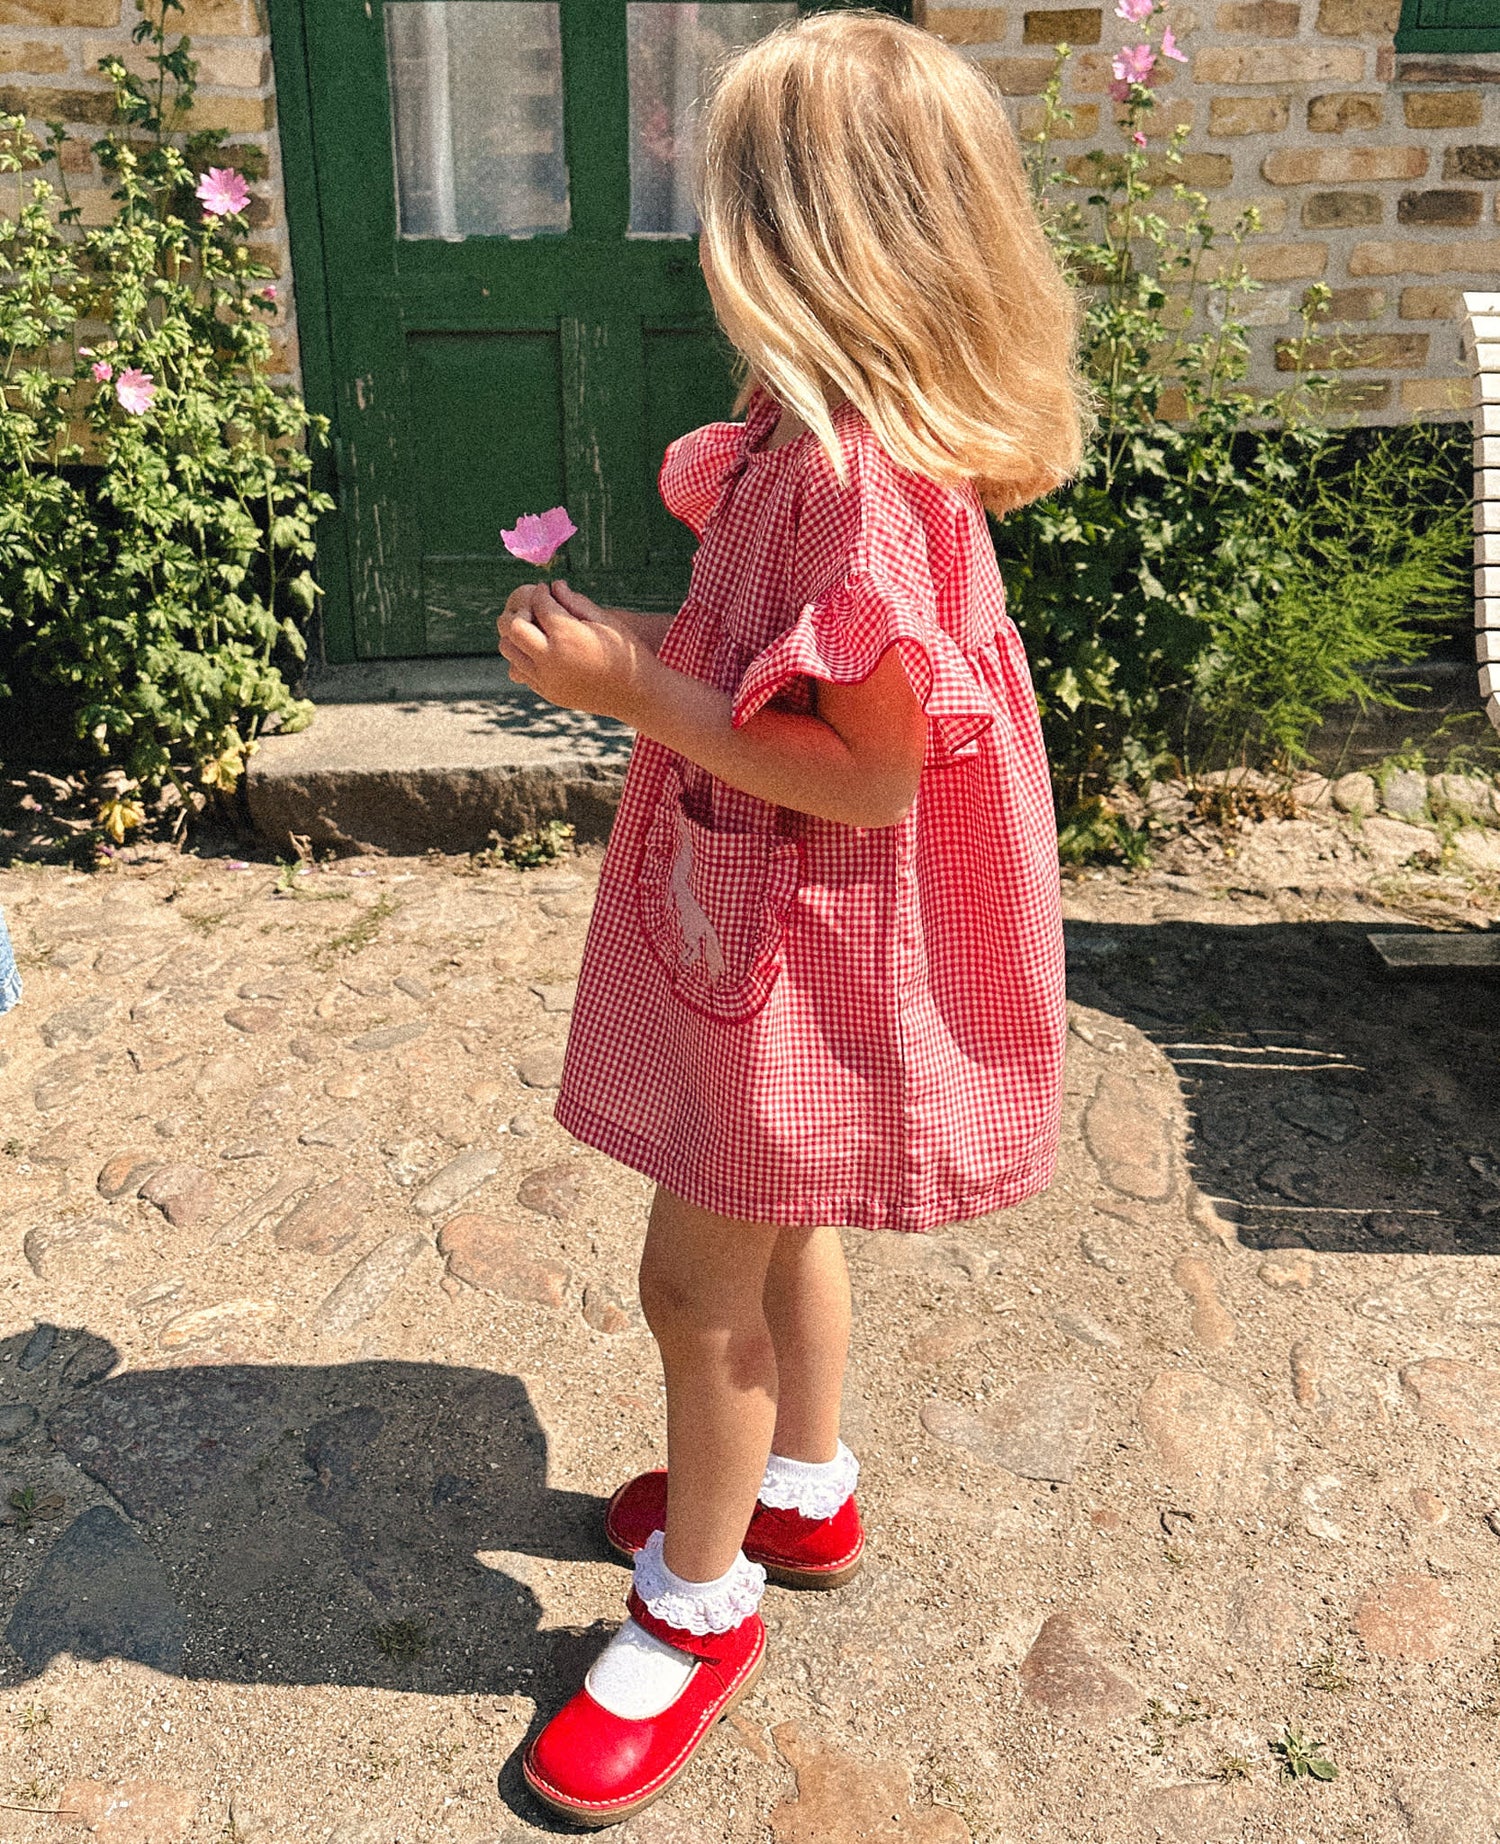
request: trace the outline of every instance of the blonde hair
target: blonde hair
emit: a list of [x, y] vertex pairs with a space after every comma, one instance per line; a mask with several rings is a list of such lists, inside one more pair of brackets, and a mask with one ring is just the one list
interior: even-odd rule
[[973, 481], [984, 503], [1000, 514], [1051, 490], [1077, 470], [1086, 411], [1076, 362], [1077, 304], [1040, 227], [1004, 108], [977, 68], [933, 36], [885, 15], [846, 11], [809, 16], [754, 43], [725, 68], [705, 112], [699, 185], [702, 238], [720, 318], [753, 377], [810, 429], [845, 478], [831, 407], [845, 398], [863, 414], [883, 448], [901, 467], [945, 485]]

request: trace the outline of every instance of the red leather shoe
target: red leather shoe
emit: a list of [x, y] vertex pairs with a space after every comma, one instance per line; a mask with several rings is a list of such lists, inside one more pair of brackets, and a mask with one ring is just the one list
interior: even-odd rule
[[765, 1653], [765, 1628], [757, 1613], [727, 1633], [696, 1636], [654, 1618], [633, 1590], [626, 1601], [630, 1615], [642, 1628], [698, 1661], [682, 1692], [663, 1714], [644, 1720], [627, 1720], [606, 1710], [583, 1688], [534, 1739], [523, 1760], [523, 1776], [537, 1799], [580, 1825], [596, 1828], [623, 1822], [657, 1799], [684, 1772], [714, 1724], [751, 1690], [759, 1674]]
[[[746, 1558], [763, 1566], [769, 1579], [783, 1586], [832, 1590], [851, 1580], [861, 1567], [865, 1540], [855, 1499], [851, 1496], [830, 1519], [812, 1520], [793, 1510], [776, 1509], [757, 1503], [742, 1548]], [[610, 1545], [624, 1558], [633, 1561], [654, 1531], [666, 1528], [667, 1472], [662, 1469], [639, 1475], [617, 1490], [606, 1509], [605, 1530]]]

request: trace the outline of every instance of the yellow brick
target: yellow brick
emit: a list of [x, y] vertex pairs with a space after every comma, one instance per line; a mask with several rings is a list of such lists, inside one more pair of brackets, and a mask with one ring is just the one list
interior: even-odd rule
[[59, 45], [44, 41], [27, 40], [23, 41], [0, 41], [0, 71], [33, 74], [53, 73], [66, 70], [68, 66], [67, 54]]
[[229, 133], [242, 133], [268, 129], [274, 124], [274, 101], [269, 97], [205, 96], [201, 94], [196, 98], [189, 125], [195, 129], [216, 128]]
[[[1100, 113], [1099, 105], [1091, 102], [1076, 102], [1068, 105], [1073, 119], [1071, 123], [1054, 122], [1051, 130], [1052, 138], [1059, 140], [1090, 140], [1098, 133]], [[1042, 127], [1045, 106], [1037, 102], [1022, 103], [1017, 113], [1017, 127], [1022, 138], [1028, 140], [1034, 139]]]
[[1296, 37], [1300, 21], [1300, 6], [1293, 0], [1230, 0], [1218, 7], [1215, 16], [1215, 25], [1218, 32], [1253, 33], [1268, 37], [1291, 38]]
[[1466, 377], [1444, 377], [1438, 378], [1406, 379], [1401, 382], [1400, 397], [1402, 409], [1412, 412], [1453, 410], [1468, 411], [1471, 405], [1472, 384]]
[[192, 51], [199, 64], [199, 83], [213, 87], [259, 89], [268, 82], [270, 73], [269, 51], [257, 42], [222, 42], [195, 44]]
[[[102, 27], [121, 24], [121, 0], [0, 0], [0, 26]], [[133, 5], [129, 17], [134, 18]]]
[[1102, 36], [1102, 8], [1070, 8], [1066, 9], [1029, 11], [1024, 14], [1023, 41], [1028, 44], [1066, 44], [1075, 45], [1098, 44]]
[[1392, 390], [1391, 381], [1358, 379], [1343, 376], [1333, 379], [1319, 398], [1326, 411], [1348, 413], [1366, 412], [1384, 408], [1388, 404]]
[[67, 90], [29, 85], [0, 85], [0, 112], [26, 115], [37, 121], [60, 120], [75, 124], [106, 125], [113, 121], [113, 93], [103, 90]]
[[255, 0], [184, 0], [184, 11], [172, 14], [172, 30], [189, 33], [195, 39], [203, 35], [252, 36], [264, 34], [266, 27], [262, 6]]
[[981, 60], [980, 67], [1000, 91], [1004, 95], [1038, 95], [1045, 89], [1053, 74], [1054, 60], [1047, 58], [1032, 58], [1013, 57]]
[[1345, 92], [1339, 94], [1318, 96], [1308, 99], [1307, 124], [1311, 131], [1321, 133], [1341, 133], [1379, 128], [1383, 120], [1384, 100], [1383, 95]]
[[1239, 251], [1223, 250], [1211, 252], [1204, 266], [1204, 278], [1210, 280], [1226, 277], [1240, 268], [1256, 281], [1271, 282], [1318, 278], [1326, 271], [1328, 253], [1326, 245], [1315, 243], [1262, 244], [1250, 242]]
[[[1077, 94], [1094, 94], [1106, 92], [1113, 79], [1112, 66], [1113, 53], [1102, 51], [1084, 51], [1076, 54], [1071, 61], [1070, 70], [1071, 89]], [[1178, 66], [1163, 59], [1158, 64], [1153, 75], [1155, 79], [1154, 87], [1158, 88], [1176, 82]], [[1178, 22], [1180, 26], [1182, 16], [1178, 14]]]
[[1399, 22], [1402, 0], [1321, 0], [1317, 18], [1317, 27], [1320, 32], [1332, 36], [1364, 36], [1388, 39], [1392, 37]]
[[1402, 289], [1399, 299], [1399, 314], [1402, 319], [1456, 319], [1461, 311], [1461, 289], [1417, 286]]
[[[1195, 105], [1192, 99], [1186, 97], [1163, 101], [1145, 115], [1140, 124], [1141, 131], [1150, 139], [1167, 139], [1180, 127], [1192, 127], [1195, 117]], [[1123, 104], [1116, 108], [1116, 122], [1122, 124], [1127, 120], [1127, 112]]]
[[1427, 364], [1430, 336], [1426, 334], [1398, 333], [1336, 333], [1303, 341], [1277, 342], [1275, 367], [1281, 371], [1382, 368], [1415, 369]]
[[1358, 82], [1365, 75], [1365, 56], [1359, 48], [1293, 44], [1240, 47], [1216, 46], [1199, 51], [1193, 63], [1193, 76], [1197, 82], [1221, 84], [1275, 84], [1311, 82]]
[[926, 30], [955, 46], [967, 46], [998, 43], [1007, 37], [1010, 17], [1003, 7], [978, 7], [932, 6], [927, 8], [922, 23]]
[[1268, 155], [1262, 165], [1263, 177], [1278, 185], [1363, 183], [1372, 181], [1414, 179], [1425, 175], [1428, 163], [1428, 151], [1421, 148], [1360, 148], [1330, 147], [1278, 150]]
[[1464, 274], [1492, 278], [1500, 273], [1500, 240], [1429, 242], [1409, 241], [1360, 243], [1355, 246], [1347, 262], [1350, 276], [1423, 275]]
[[1289, 116], [1289, 103], [1287, 97], [1249, 95], [1245, 96], [1214, 96], [1210, 102], [1209, 131], [1211, 135], [1229, 136], [1257, 133], [1279, 133], [1287, 127]]
[[76, 186], [70, 187], [73, 203], [80, 208], [79, 223], [87, 228], [98, 227], [113, 221], [118, 208], [108, 188], [100, 186]]
[[1330, 291], [1325, 311], [1319, 318], [1319, 324], [1332, 325], [1350, 321], [1379, 319], [1388, 306], [1388, 296], [1384, 290], [1365, 288], [1335, 288]]
[[[1278, 235], [1284, 230], [1288, 211], [1287, 198], [1274, 196], [1244, 197], [1232, 196], [1209, 199], [1206, 216], [1215, 231], [1225, 236], [1235, 229], [1245, 211], [1253, 206], [1257, 212], [1259, 223], [1254, 236]], [[1170, 224], [1186, 223], [1193, 210], [1170, 197], [1152, 201], [1152, 208], [1160, 213]]]
[[1453, 128], [1477, 126], [1482, 119], [1482, 94], [1474, 90], [1458, 91], [1408, 92], [1402, 97], [1406, 125], [1418, 129]]

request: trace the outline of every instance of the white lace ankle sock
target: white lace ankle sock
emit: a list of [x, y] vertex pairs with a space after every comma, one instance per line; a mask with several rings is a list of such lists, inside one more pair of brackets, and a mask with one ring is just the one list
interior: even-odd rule
[[590, 1670], [585, 1683], [589, 1692], [602, 1707], [624, 1720], [647, 1720], [663, 1713], [680, 1696], [698, 1661], [645, 1631], [632, 1619], [627, 1619]]
[[809, 1519], [820, 1521], [834, 1516], [856, 1489], [859, 1472], [858, 1462], [850, 1450], [840, 1440], [834, 1459], [825, 1463], [802, 1462], [771, 1453], [759, 1495], [761, 1503], [773, 1509], [792, 1510]]
[[[725, 1576], [699, 1584], [677, 1576], [663, 1561], [663, 1532], [655, 1532], [636, 1559], [634, 1583], [636, 1593], [656, 1619], [698, 1635], [730, 1631], [756, 1610], [764, 1588], [765, 1570], [740, 1555]], [[629, 1618], [592, 1667], [585, 1684], [597, 1703], [624, 1720], [649, 1720], [668, 1709], [685, 1687], [697, 1661], [646, 1631]]]

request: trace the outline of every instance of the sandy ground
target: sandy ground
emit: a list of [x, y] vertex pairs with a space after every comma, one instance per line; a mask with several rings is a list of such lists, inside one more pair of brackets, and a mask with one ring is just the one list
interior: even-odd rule
[[[869, 1567], [838, 1595], [769, 1594], [770, 1668], [679, 1789], [617, 1834], [628, 1844], [1079, 1844], [1139, 1839], [1475, 1844], [1500, 1837], [1500, 1594], [1500, 1270], [1500, 987], [1475, 976], [1395, 983], [1369, 949], [1371, 930], [1487, 927], [1500, 905], [1479, 845], [1386, 816], [1351, 824], [1329, 811], [1175, 836], [1149, 871], [1068, 879], [1072, 1025], [1061, 1175], [1041, 1200], [925, 1239], [850, 1234], [858, 1312], [845, 1432], [863, 1459]], [[603, 1496], [662, 1452], [659, 1374], [632, 1290], [648, 1186], [567, 1139], [549, 1109], [598, 863], [590, 853], [530, 874], [434, 860], [342, 862], [292, 879], [267, 863], [147, 858], [87, 877], [56, 866], [0, 872], [28, 990], [0, 1040], [0, 1839], [147, 1844], [512, 1844], [556, 1831], [520, 1785], [518, 1754], [618, 1618], [626, 1580], [599, 1536]]]

